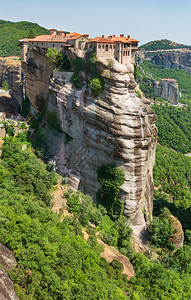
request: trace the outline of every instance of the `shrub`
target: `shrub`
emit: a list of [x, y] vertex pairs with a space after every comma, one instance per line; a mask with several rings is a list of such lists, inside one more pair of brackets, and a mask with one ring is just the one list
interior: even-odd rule
[[169, 215], [169, 211], [167, 212], [168, 209], [166, 207], [166, 211], [157, 217], [154, 217], [152, 222], [149, 228], [149, 231], [151, 239], [151, 243], [152, 243], [157, 247], [162, 247], [167, 248], [171, 250], [172, 249], [172, 245], [169, 241], [169, 240], [173, 235], [173, 231], [172, 222], [173, 222]]
[[46, 54], [46, 57], [51, 64], [55, 64], [56, 62], [57, 57], [58, 53], [58, 50], [54, 48], [48, 48], [48, 50]]
[[9, 89], [9, 86], [6, 80], [4, 80], [2, 84], [2, 88], [6, 91], [10, 90]]
[[64, 70], [70, 70], [71, 67], [70, 62], [67, 58], [66, 54], [65, 54], [61, 51], [59, 51], [56, 58], [56, 67], [59, 67]]
[[90, 81], [90, 82], [89, 86], [91, 90], [93, 95], [96, 97], [98, 96], [102, 89], [102, 87], [99, 79], [97, 78], [92, 78]]
[[124, 268], [123, 264], [118, 260], [117, 259], [113, 259], [111, 263], [109, 264], [115, 269], [117, 269], [122, 272]]
[[60, 132], [61, 130], [60, 126], [60, 122], [57, 117], [55, 113], [56, 112], [49, 112], [48, 110], [47, 115], [47, 121], [48, 125], [49, 125], [55, 129]]

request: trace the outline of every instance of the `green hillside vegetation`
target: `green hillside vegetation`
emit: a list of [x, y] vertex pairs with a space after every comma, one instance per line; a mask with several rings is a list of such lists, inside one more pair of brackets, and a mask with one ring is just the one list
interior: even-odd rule
[[191, 108], [182, 108], [165, 105], [165, 106], [160, 105], [152, 105], [152, 109], [153, 109], [157, 116], [157, 120], [156, 124], [158, 129], [158, 141], [161, 145], [166, 146], [180, 152], [185, 153], [191, 152]]
[[156, 160], [154, 168], [154, 180], [155, 186], [159, 188], [156, 193], [157, 194], [162, 191], [172, 196], [173, 201], [174, 205], [181, 208], [186, 210], [191, 207], [191, 158], [184, 155], [175, 151], [169, 149], [158, 144], [156, 154]]
[[147, 51], [152, 51], [163, 50], [172, 49], [189, 48], [191, 49], [191, 46], [189, 45], [180, 44], [166, 39], [161, 39], [163, 40], [159, 40], [151, 41], [139, 47], [139, 49]]
[[31, 37], [33, 33], [36, 36], [45, 34], [49, 34], [49, 30], [46, 29], [38, 25], [39, 24], [24, 21], [20, 22], [13, 22], [2, 20], [0, 20], [0, 55], [1, 57], [12, 56], [17, 55], [15, 56], [20, 56], [20, 48], [18, 45], [18, 40], [21, 39]]
[[[19, 134], [16, 138], [12, 137], [6, 138], [2, 151], [0, 166], [0, 241], [14, 252], [18, 263], [17, 267], [7, 273], [14, 283], [16, 292], [20, 300], [47, 299], [72, 299], [99, 299], [129, 299], [133, 300], [160, 299], [188, 299], [191, 292], [190, 267], [190, 248], [188, 243], [186, 247], [175, 252], [173, 261], [170, 252], [164, 249], [157, 261], [150, 259], [139, 253], [130, 255], [132, 263], [136, 271], [136, 276], [129, 281], [126, 275], [121, 274], [123, 267], [117, 260], [109, 264], [99, 255], [103, 248], [97, 241], [95, 235], [96, 229], [89, 225], [89, 221], [98, 228], [101, 235], [122, 251], [129, 248], [129, 236], [131, 232], [125, 225], [125, 218], [121, 216], [113, 222], [108, 216], [104, 207], [95, 205], [90, 197], [78, 192], [77, 194], [69, 190], [66, 194], [69, 208], [74, 217], [66, 217], [60, 223], [60, 216], [50, 210], [50, 192], [57, 180], [58, 176], [55, 172], [47, 170], [46, 165], [36, 158], [30, 145], [23, 134]], [[90, 236], [87, 243], [83, 237], [82, 229], [84, 225]], [[155, 222], [153, 226], [157, 229], [162, 224]], [[183, 254], [186, 265], [182, 261]]]
[[[14, 270], [8, 272], [15, 285], [16, 292], [20, 300], [45, 299], [126, 299], [125, 292], [128, 289], [125, 283], [127, 279], [115, 265], [110, 265], [100, 257], [101, 246], [96, 244], [95, 238], [91, 237], [87, 242], [83, 239], [82, 226], [77, 219], [68, 217], [62, 222], [60, 222], [60, 217], [51, 211], [50, 206], [50, 189], [56, 182], [56, 173], [47, 171], [46, 166], [37, 159], [33, 153], [30, 145], [25, 139], [23, 134], [18, 138], [7, 138], [2, 148], [2, 155], [0, 163], [0, 233], [0, 241], [15, 253], [18, 265]], [[96, 223], [100, 216], [95, 207], [91, 215], [91, 221]], [[23, 148], [23, 144], [27, 145], [26, 149]]]
[[[141, 84], [140, 87], [143, 91], [147, 97], [151, 98], [154, 96], [153, 93], [153, 89], [151, 85], [148, 83], [154, 79], [159, 82], [162, 78], [167, 78], [176, 79], [179, 86], [179, 91], [181, 92], [182, 96], [183, 97], [179, 97], [179, 101], [182, 103], [189, 104], [191, 105], [191, 75], [185, 71], [184, 70], [174, 69], [167, 69], [162, 66], [157, 66], [146, 60], [144, 60], [140, 65], [144, 73], [137, 67], [137, 79], [140, 74], [141, 74], [145, 83]], [[149, 75], [153, 76], [150, 80]]]

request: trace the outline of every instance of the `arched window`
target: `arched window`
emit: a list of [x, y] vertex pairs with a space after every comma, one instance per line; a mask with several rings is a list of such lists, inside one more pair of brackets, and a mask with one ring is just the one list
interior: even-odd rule
[[104, 43], [102, 46], [103, 50], [104, 48]]
[[98, 48], [101, 48], [101, 45], [99, 43]]
[[106, 45], [106, 51], [108, 51], [108, 45]]
[[110, 45], [110, 49], [112, 49], [112, 45]]

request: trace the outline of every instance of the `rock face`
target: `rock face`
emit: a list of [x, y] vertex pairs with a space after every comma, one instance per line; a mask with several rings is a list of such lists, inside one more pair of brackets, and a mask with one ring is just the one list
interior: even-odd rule
[[170, 242], [174, 244], [176, 248], [184, 247], [183, 246], [184, 238], [184, 234], [181, 223], [180, 222], [177, 218], [172, 215], [170, 217], [172, 221], [173, 233], [173, 235], [171, 239], [170, 237]]
[[4, 80], [8, 83], [9, 87], [9, 91], [11, 98], [11, 104], [15, 111], [19, 111], [22, 104], [23, 98], [23, 87], [22, 82], [23, 82], [22, 78], [21, 69], [21, 62], [12, 58], [0, 58], [0, 83], [1, 87]]
[[176, 81], [177, 80], [169, 79], [163, 79], [159, 82], [154, 82], [153, 89], [156, 96], [166, 100], [170, 102], [170, 103], [175, 105], [178, 104], [179, 95], [178, 84]]
[[[124, 213], [128, 218], [132, 228], [138, 237], [145, 228], [146, 224], [152, 216], [153, 182], [152, 172], [155, 159], [155, 151], [157, 131], [155, 125], [156, 117], [150, 107], [150, 103], [145, 99], [138, 98], [134, 91], [136, 85], [133, 73], [134, 69], [132, 64], [125, 66], [113, 61], [112, 65], [106, 60], [99, 60], [97, 63], [98, 72], [102, 74], [105, 82], [105, 89], [96, 99], [91, 93], [85, 81], [82, 89], [78, 90], [72, 87], [71, 83], [66, 80], [58, 83], [58, 78], [52, 78], [50, 82], [49, 90], [44, 91], [45, 95], [44, 101], [47, 101], [48, 111], [54, 113], [60, 121], [61, 133], [53, 132], [49, 129], [46, 134], [46, 140], [51, 156], [50, 158], [56, 161], [58, 170], [62, 174], [68, 178], [68, 182], [75, 188], [80, 188], [83, 192], [88, 193], [95, 198], [96, 192], [99, 187], [97, 180], [97, 169], [101, 164], [114, 163], [125, 172], [126, 179], [120, 191], [120, 196], [124, 203]], [[36, 90], [32, 88], [29, 80], [26, 84], [28, 95], [34, 93], [31, 102], [35, 104], [39, 94], [42, 95], [41, 88]], [[38, 54], [35, 59], [35, 63], [38, 67], [36, 80], [40, 82], [40, 69], [43, 68], [43, 60]], [[43, 86], [47, 85], [47, 78], [42, 70], [41, 81], [44, 80]], [[30, 77], [33, 71], [31, 71], [26, 64], [25, 69], [27, 73], [26, 78]], [[34, 82], [33, 87], [37, 84]]]
[[0, 299], [3, 300], [18, 300], [18, 298], [15, 293], [14, 290], [14, 286], [12, 282], [9, 278], [4, 270], [11, 269], [17, 265], [17, 263], [14, 257], [14, 254], [8, 248], [1, 244], [0, 245], [0, 266], [1, 264], [0, 273]]
[[152, 63], [158, 65], [164, 66], [166, 68], [176, 69], [180, 69], [184, 70], [188, 72], [191, 72], [191, 50], [180, 50], [178, 51], [169, 51], [162, 53], [157, 53], [156, 56], [155, 54], [151, 60]]

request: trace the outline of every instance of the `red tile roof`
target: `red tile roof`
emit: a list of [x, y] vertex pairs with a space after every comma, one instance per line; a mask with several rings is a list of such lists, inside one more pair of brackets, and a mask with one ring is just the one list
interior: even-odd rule
[[89, 40], [89, 42], [93, 42], [106, 43], [110, 43], [115, 44], [115, 42], [108, 39], [109, 38], [101, 37], [96, 37], [96, 38]]
[[90, 40], [89, 42], [97, 42], [114, 43], [118, 42], [121, 43], [125, 43], [140, 42], [136, 40], [131, 38], [120, 36], [122, 37], [118, 37], [112, 36], [107, 37], [101, 36], [103, 37], [97, 37]]

